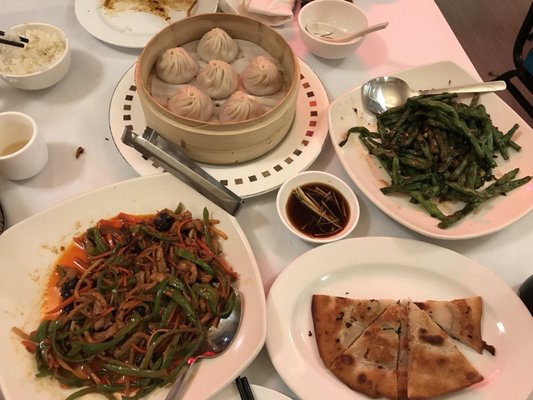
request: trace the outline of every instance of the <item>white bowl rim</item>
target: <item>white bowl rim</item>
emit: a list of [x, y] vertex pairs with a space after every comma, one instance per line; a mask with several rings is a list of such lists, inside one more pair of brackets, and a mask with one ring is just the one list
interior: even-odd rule
[[[287, 229], [294, 234], [305, 241], [318, 244], [322, 244], [341, 240], [350, 234], [358, 223], [360, 216], [360, 207], [358, 199], [354, 192], [346, 182], [337, 176], [327, 172], [318, 170], [307, 170], [294, 175], [282, 184], [277, 193], [276, 200], [276, 208], [280, 219]], [[299, 185], [306, 183], [318, 182], [322, 182], [339, 190], [346, 199], [350, 207], [350, 218], [348, 223], [344, 229], [337, 234], [323, 238], [314, 238], [306, 235], [295, 228], [292, 225], [288, 220], [284, 209], [288, 195], [288, 188], [294, 185], [295, 180], [303, 180]], [[306, 177], [314, 177], [309, 179]]]
[[[354, 39], [347, 41], [339, 42], [335, 42], [322, 39], [320, 37], [313, 35], [306, 30], [301, 20], [302, 11], [304, 7], [302, 7], [299, 12], [297, 17], [297, 21], [300, 28], [304, 33], [304, 34], [320, 43], [329, 45], [333, 47], [346, 47], [354, 44], [364, 39], [364, 36], [360, 36]], [[358, 6], [351, 1], [341, 0], [314, 0], [306, 4], [305, 7], [313, 6], [310, 4], [324, 3], [339, 3], [337, 2], [345, 3], [349, 6], [359, 11], [366, 21], [368, 27], [368, 18], [363, 10]]]
[[68, 37], [64, 31], [60, 28], [58, 26], [47, 23], [39, 22], [28, 22], [15, 25], [8, 28], [8, 30], [15, 29], [19, 29], [25, 27], [32, 27], [45, 26], [53, 29], [60, 33], [65, 43], [65, 47], [63, 52], [60, 57], [51, 64], [47, 66], [43, 69], [26, 74], [15, 74], [5, 73], [0, 70], [0, 76], [11, 78], [24, 78], [39, 75], [53, 68], [62, 62], [65, 58], [69, 52], [69, 46], [70, 46]]

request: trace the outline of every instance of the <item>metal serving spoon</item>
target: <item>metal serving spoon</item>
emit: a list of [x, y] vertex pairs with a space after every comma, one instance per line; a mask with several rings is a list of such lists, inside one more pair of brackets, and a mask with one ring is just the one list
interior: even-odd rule
[[396, 77], [379, 77], [369, 81], [363, 85], [362, 91], [363, 97], [363, 102], [368, 109], [376, 114], [380, 114], [391, 108], [404, 104], [410, 96], [437, 94], [446, 92], [451, 93], [475, 93], [501, 91], [506, 89], [506, 85], [505, 81], [493, 81], [455, 87], [448, 87], [444, 88], [415, 91], [411, 89], [407, 83], [401, 79]]
[[333, 42], [343, 42], [350, 41], [366, 34], [386, 28], [388, 25], [388, 21], [370, 26], [363, 30], [355, 32], [347, 32], [329, 23], [321, 21], [314, 21], [316, 22], [311, 22], [306, 25], [306, 30], [313, 35], [325, 40]]
[[197, 356], [190, 357], [186, 364], [179, 373], [169, 392], [164, 400], [177, 400], [184, 386], [184, 383], [190, 375], [193, 364], [201, 358], [208, 358], [215, 357], [223, 353], [230, 345], [235, 337], [239, 327], [241, 319], [242, 304], [240, 295], [238, 291], [233, 289], [235, 296], [235, 301], [233, 309], [229, 316], [225, 319], [221, 319], [217, 327], [211, 327], [208, 331], [205, 341], [199, 347]]

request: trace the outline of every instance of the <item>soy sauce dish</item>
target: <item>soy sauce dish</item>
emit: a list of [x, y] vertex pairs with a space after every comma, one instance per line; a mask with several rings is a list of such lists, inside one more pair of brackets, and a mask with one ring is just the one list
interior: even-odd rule
[[331, 174], [321, 171], [305, 171], [294, 176], [285, 182], [278, 191], [276, 203], [280, 218], [289, 231], [306, 241], [314, 243], [326, 243], [335, 241], [343, 238], [350, 234], [358, 222], [360, 212], [358, 200], [349, 186], [341, 179]]

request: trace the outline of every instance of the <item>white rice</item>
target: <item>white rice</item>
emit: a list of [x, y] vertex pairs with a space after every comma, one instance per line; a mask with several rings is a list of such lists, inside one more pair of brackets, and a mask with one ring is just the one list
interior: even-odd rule
[[[22, 48], [8, 45], [0, 44], [0, 72], [8, 74], [23, 75], [46, 69], [51, 64], [57, 60], [62, 55], [65, 50], [65, 43], [56, 32], [47, 32], [34, 28], [29, 28], [22, 36], [28, 38], [29, 42]], [[11, 40], [17, 37], [13, 32], [7, 32], [5, 38]]]

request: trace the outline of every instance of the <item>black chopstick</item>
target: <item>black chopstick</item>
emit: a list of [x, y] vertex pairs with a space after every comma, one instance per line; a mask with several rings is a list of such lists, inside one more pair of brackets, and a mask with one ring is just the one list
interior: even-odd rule
[[12, 46], [24, 48], [25, 44], [25, 43], [13, 41], [5, 39], [0, 38], [0, 43], [10, 45]]
[[239, 393], [240, 396], [242, 400], [254, 400], [254, 396], [249, 383], [246, 377], [242, 377], [238, 376], [235, 380]]
[[[17, 36], [20, 41], [17, 41], [6, 39], [0, 37], [0, 43], [6, 44], [18, 47], [24, 47], [26, 43], [29, 43], [29, 39], [21, 36]], [[0, 36], [6, 36], [5, 32], [4, 31], [0, 31]]]
[[[22, 42], [27, 43], [29, 43], [29, 39], [25, 37], [19, 36], [19, 40]], [[4, 36], [6, 35], [4, 31], [0, 31], [0, 36]]]

